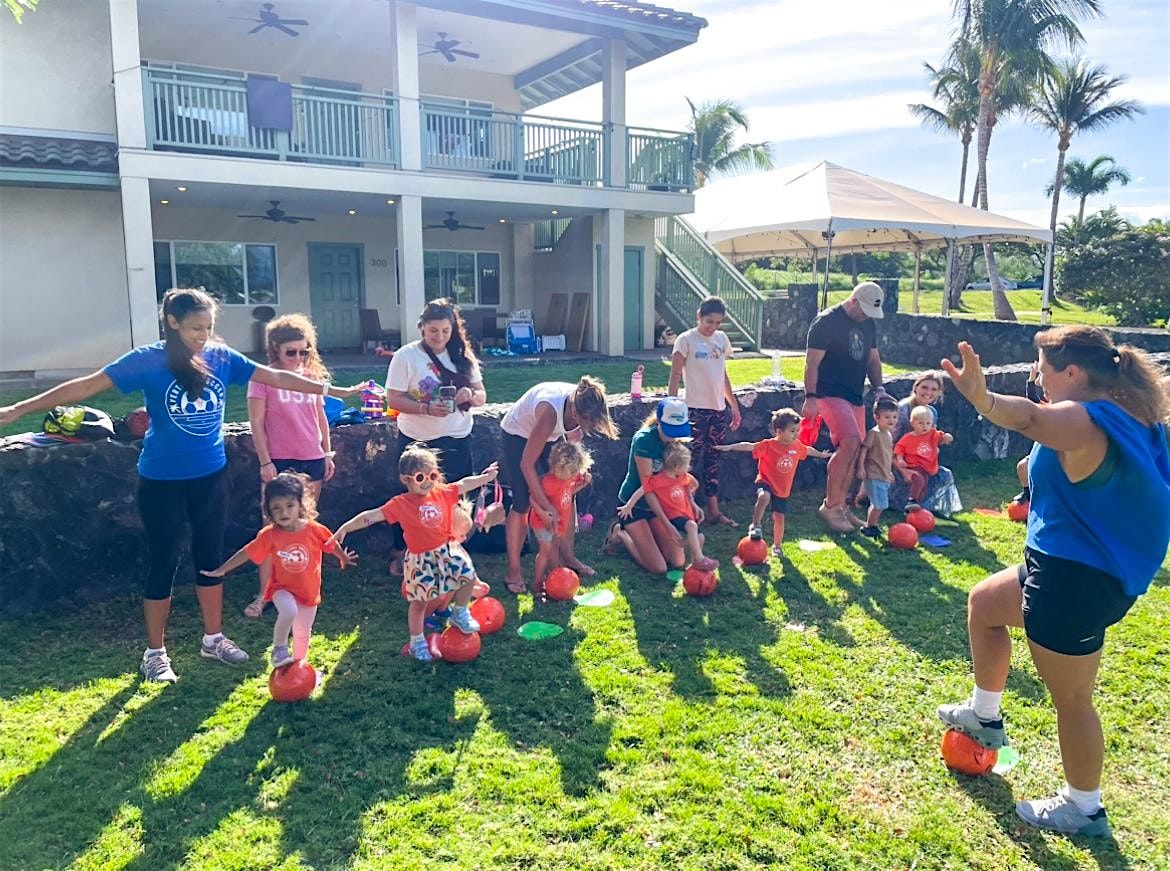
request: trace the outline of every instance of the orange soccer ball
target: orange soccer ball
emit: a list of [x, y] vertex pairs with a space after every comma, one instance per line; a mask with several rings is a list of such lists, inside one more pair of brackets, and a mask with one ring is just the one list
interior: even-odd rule
[[754, 538], [750, 536], [745, 536], [740, 539], [737, 548], [737, 555], [744, 565], [758, 565], [766, 563], [768, 559], [768, 544], [763, 538]]
[[474, 601], [470, 607], [471, 614], [480, 625], [480, 633], [485, 634], [491, 634], [496, 632], [504, 626], [506, 616], [504, 607], [500, 601], [489, 596]]
[[972, 776], [980, 776], [988, 774], [997, 762], [998, 752], [984, 746], [967, 734], [953, 729], [949, 729], [944, 733], [941, 743], [941, 753], [946, 765], [953, 770]]
[[1006, 512], [1009, 519], [1016, 522], [1026, 522], [1029, 513], [1030, 505], [1029, 501], [1019, 502], [1014, 501], [1007, 504]]
[[916, 547], [918, 543], [918, 533], [914, 526], [909, 523], [902, 522], [893, 525], [889, 528], [888, 535], [888, 540], [891, 546], [900, 549], [912, 549]]
[[932, 532], [934, 530], [936, 523], [934, 515], [927, 509], [921, 508], [908, 512], [906, 516], [906, 522], [915, 528], [916, 531], [921, 534]]
[[682, 583], [687, 595], [706, 598], [714, 593], [718, 583], [718, 575], [713, 571], [703, 571], [692, 566], [685, 570]]
[[272, 670], [269, 679], [269, 688], [272, 699], [279, 702], [297, 702], [308, 698], [317, 686], [317, 675], [315, 670], [304, 658], [285, 666]]
[[580, 587], [580, 580], [578, 574], [573, 569], [562, 566], [551, 571], [545, 581], [545, 591], [549, 598], [562, 601], [571, 600]]
[[479, 633], [465, 634], [456, 627], [452, 626], [445, 629], [439, 638], [438, 644], [443, 659], [453, 663], [462, 663], [472, 661], [479, 655], [481, 648], [481, 639]]

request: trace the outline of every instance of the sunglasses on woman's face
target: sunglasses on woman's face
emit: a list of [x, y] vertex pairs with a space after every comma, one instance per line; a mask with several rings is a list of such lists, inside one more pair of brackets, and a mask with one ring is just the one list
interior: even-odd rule
[[285, 349], [284, 356], [288, 358], [295, 358], [299, 356], [301, 359], [305, 359], [311, 354], [311, 349]]
[[428, 473], [418, 472], [413, 477], [415, 482], [420, 484], [427, 480], [438, 481], [441, 475], [438, 470], [434, 470]]

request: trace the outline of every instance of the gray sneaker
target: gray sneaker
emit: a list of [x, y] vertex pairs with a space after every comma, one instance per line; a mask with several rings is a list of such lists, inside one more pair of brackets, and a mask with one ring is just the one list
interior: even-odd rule
[[271, 656], [271, 664], [274, 669], [293, 664], [294, 660], [287, 645], [283, 645], [274, 647]]
[[201, 644], [201, 656], [210, 659], [215, 659], [222, 662], [235, 665], [245, 662], [249, 659], [249, 655], [227, 637], [221, 635], [216, 641], [209, 645]]
[[449, 622], [460, 630], [463, 634], [473, 634], [479, 632], [480, 628], [480, 624], [472, 617], [467, 607], [453, 607], [449, 618]]
[[1112, 832], [1104, 807], [1100, 807], [1091, 815], [1083, 813], [1065, 793], [1063, 787], [1055, 796], [1045, 799], [1017, 802], [1016, 812], [1020, 819], [1031, 826], [1068, 835], [1078, 835], [1090, 837], [1112, 837]]
[[941, 721], [949, 727], [969, 735], [985, 747], [996, 750], [1008, 744], [1003, 719], [987, 721], [982, 720], [977, 716], [969, 700], [956, 704], [942, 705], [938, 707], [937, 714]]
[[178, 678], [173, 669], [169, 658], [165, 652], [150, 655], [144, 654], [140, 667], [143, 676], [147, 681], [172, 683], [176, 682]]

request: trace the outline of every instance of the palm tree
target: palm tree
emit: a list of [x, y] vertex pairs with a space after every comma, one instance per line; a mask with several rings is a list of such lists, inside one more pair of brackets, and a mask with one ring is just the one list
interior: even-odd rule
[[922, 103], [910, 104], [908, 108], [924, 125], [938, 132], [958, 134], [962, 148], [962, 156], [958, 200], [964, 202], [970, 143], [974, 135], [978, 117], [979, 99], [978, 85], [979, 59], [969, 43], [961, 41], [952, 48], [952, 56], [956, 62], [936, 68], [928, 63], [922, 64], [930, 77], [933, 97], [941, 103], [941, 108]]
[[737, 132], [748, 133], [750, 126], [746, 114], [736, 102], [726, 99], [706, 102], [698, 106], [686, 97], [692, 115], [690, 130], [694, 138], [697, 156], [694, 162], [695, 187], [701, 187], [714, 176], [722, 174], [733, 174], [757, 170], [771, 170], [774, 166], [771, 154], [771, 144], [767, 142], [734, 144]]
[[[1074, 133], [1096, 130], [1121, 120], [1130, 119], [1145, 110], [1134, 100], [1109, 101], [1113, 90], [1125, 82], [1125, 76], [1108, 77], [1103, 66], [1090, 66], [1083, 60], [1067, 60], [1053, 66], [1041, 76], [1029, 117], [1035, 124], [1056, 134], [1058, 139], [1058, 157], [1054, 183], [1050, 188], [1052, 199], [1050, 227], [1055, 239], [1061, 190], [1064, 182], [1065, 158]], [[1050, 273], [1055, 245], [1049, 252], [1049, 261], [1046, 265]], [[1081, 212], [1083, 217], [1084, 198], [1081, 199]]]
[[[993, 124], [1004, 108], [1000, 102], [1002, 82], [1009, 76], [1019, 82], [1035, 82], [1042, 71], [1053, 65], [1046, 49], [1056, 44], [1078, 45], [1083, 38], [1075, 19], [1100, 14], [1100, 0], [953, 0], [959, 34], [974, 46], [980, 57], [979, 91], [980, 100], [977, 124], [977, 171], [976, 188], [979, 206], [988, 211], [987, 182], [987, 158]], [[999, 275], [990, 243], [985, 243], [984, 248], [997, 318], [1015, 320], [1015, 313], [999, 285]]]
[[[1064, 164], [1063, 179], [1063, 189], [1073, 196], [1079, 198], [1079, 207], [1076, 221], [1078, 225], [1083, 225], [1086, 200], [1090, 196], [1106, 193], [1113, 184], [1127, 185], [1131, 179], [1130, 173], [1125, 169], [1117, 165], [1111, 156], [1102, 155], [1087, 164], [1077, 158], [1071, 158]], [[1050, 183], [1045, 189], [1045, 195], [1050, 196], [1054, 193], [1055, 185]]]

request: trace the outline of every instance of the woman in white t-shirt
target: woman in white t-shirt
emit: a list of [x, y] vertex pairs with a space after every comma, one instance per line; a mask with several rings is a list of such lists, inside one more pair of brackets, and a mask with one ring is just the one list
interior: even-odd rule
[[700, 484], [700, 493], [706, 497], [705, 514], [707, 523], [721, 523], [735, 527], [735, 521], [721, 513], [718, 500], [720, 453], [715, 447], [724, 443], [728, 427], [734, 430], [741, 426], [741, 413], [727, 373], [726, 364], [733, 354], [733, 347], [727, 335], [719, 329], [727, 312], [722, 298], [711, 296], [702, 302], [697, 312], [697, 326], [679, 335], [674, 344], [668, 391], [670, 396], [679, 396], [680, 379], [685, 385], [685, 396], [693, 432], [693, 471]]
[[[466, 326], [457, 305], [449, 299], [442, 298], [426, 303], [418, 320], [421, 338], [395, 351], [388, 369], [386, 385], [388, 407], [397, 410], [398, 441], [395, 456], [391, 457], [391, 468], [397, 468], [397, 458], [410, 443], [422, 442], [438, 453], [441, 469], [447, 481], [456, 481], [473, 475], [470, 437], [473, 426], [472, 408], [486, 404], [486, 394], [479, 365], [466, 334]], [[392, 566], [398, 566], [404, 547], [400, 526], [394, 525], [396, 555]], [[443, 387], [454, 388], [453, 399], [440, 395]]]

